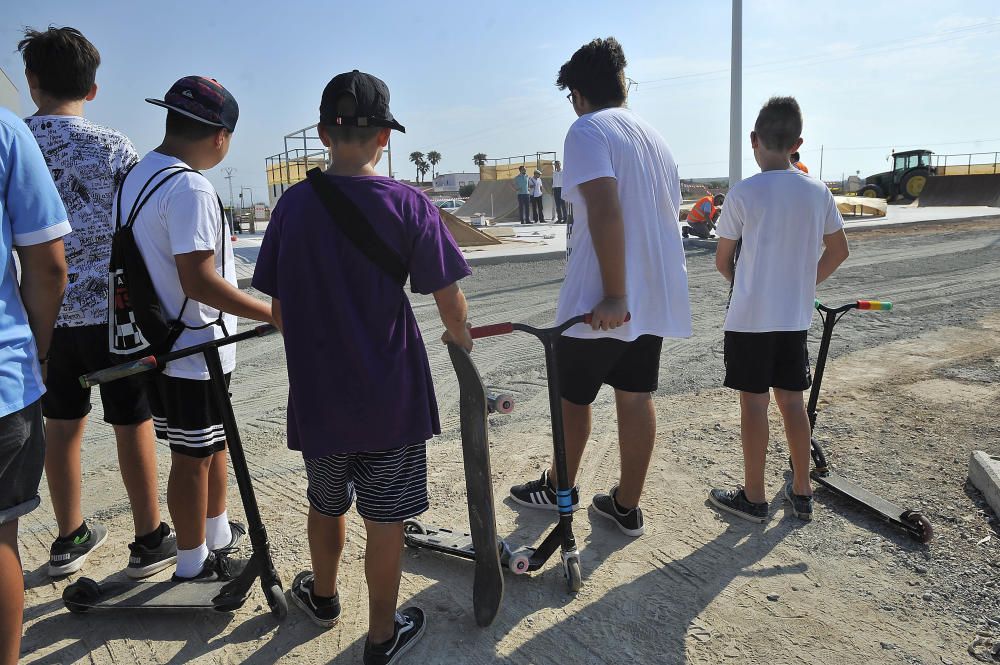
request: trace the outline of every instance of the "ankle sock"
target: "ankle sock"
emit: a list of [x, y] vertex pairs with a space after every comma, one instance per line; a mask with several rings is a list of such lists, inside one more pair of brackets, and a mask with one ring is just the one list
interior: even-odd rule
[[169, 526], [162, 521], [159, 526], [151, 532], [142, 536], [136, 536], [135, 542], [148, 549], [155, 549], [162, 543], [163, 539], [169, 532]]
[[215, 517], [206, 518], [206, 542], [208, 549], [214, 550], [228, 546], [231, 542], [232, 534], [228, 519], [228, 511], [224, 511], [223, 513]]
[[191, 578], [195, 577], [202, 571], [204, 564], [208, 557], [209, 550], [204, 542], [199, 547], [188, 550], [182, 550], [178, 549], [176, 563], [176, 576], [182, 578]]
[[64, 543], [71, 542], [78, 538], [82, 538], [85, 543], [86, 539], [84, 537], [88, 535], [89, 531], [85, 520], [76, 530], [64, 537], [58, 537], [56, 542]]

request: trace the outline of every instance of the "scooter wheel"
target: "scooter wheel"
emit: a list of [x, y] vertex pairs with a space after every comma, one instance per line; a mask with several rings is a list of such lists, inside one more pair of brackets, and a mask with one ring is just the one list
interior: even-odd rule
[[287, 615], [288, 607], [287, 598], [279, 584], [272, 584], [265, 592], [265, 596], [268, 602], [271, 613], [278, 621], [284, 620]]
[[404, 533], [408, 534], [425, 535], [427, 531], [426, 527], [420, 522], [414, 519], [404, 520]]
[[933, 528], [929, 520], [923, 514], [916, 512], [910, 512], [902, 518], [917, 530], [913, 535], [925, 544], [930, 543], [933, 538]]
[[508, 566], [511, 571], [515, 574], [518, 575], [526, 574], [530, 568], [530, 554], [522, 551], [519, 551], [511, 553]]
[[90, 606], [98, 601], [101, 595], [101, 589], [99, 584], [95, 581], [89, 578], [83, 577], [65, 589], [62, 596], [65, 605], [70, 612], [77, 613], [86, 613], [90, 608]]
[[579, 592], [582, 588], [583, 584], [582, 573], [579, 559], [574, 558], [568, 560], [566, 563], [566, 571], [568, 586], [569, 590], [574, 593]]

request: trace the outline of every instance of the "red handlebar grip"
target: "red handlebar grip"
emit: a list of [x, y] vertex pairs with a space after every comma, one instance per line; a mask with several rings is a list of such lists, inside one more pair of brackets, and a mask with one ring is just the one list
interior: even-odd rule
[[472, 338], [476, 339], [494, 336], [512, 333], [514, 330], [512, 322], [494, 324], [471, 328], [469, 332]]

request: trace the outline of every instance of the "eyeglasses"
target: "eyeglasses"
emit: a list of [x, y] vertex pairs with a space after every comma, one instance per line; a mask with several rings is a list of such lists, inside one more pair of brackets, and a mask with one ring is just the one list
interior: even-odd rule
[[566, 97], [566, 98], [571, 104], [574, 103], [573, 96], [573, 92], [571, 91]]

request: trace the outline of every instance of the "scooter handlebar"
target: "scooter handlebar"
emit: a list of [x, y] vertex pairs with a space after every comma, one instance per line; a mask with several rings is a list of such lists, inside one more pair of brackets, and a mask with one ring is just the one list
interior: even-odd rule
[[887, 311], [891, 310], [893, 305], [890, 301], [866, 300], [858, 300], [853, 303], [851, 303], [837, 307], [830, 307], [823, 304], [819, 299], [815, 299], [814, 304], [815, 308], [823, 312], [832, 313], [838, 313], [845, 312], [851, 309], [857, 309], [875, 311]]
[[888, 311], [892, 309], [892, 302], [888, 301], [866, 300], [857, 300], [857, 308], [863, 310], [875, 310]]
[[[503, 323], [491, 324], [471, 328], [469, 332], [472, 339], [476, 339], [507, 334], [514, 332], [515, 328], [513, 322], [507, 322]], [[577, 323], [584, 323], [589, 325], [592, 321], [592, 314], [588, 313], [574, 318], [566, 322], [574, 325]], [[625, 321], [627, 322], [631, 320], [631, 312], [626, 314]]]

